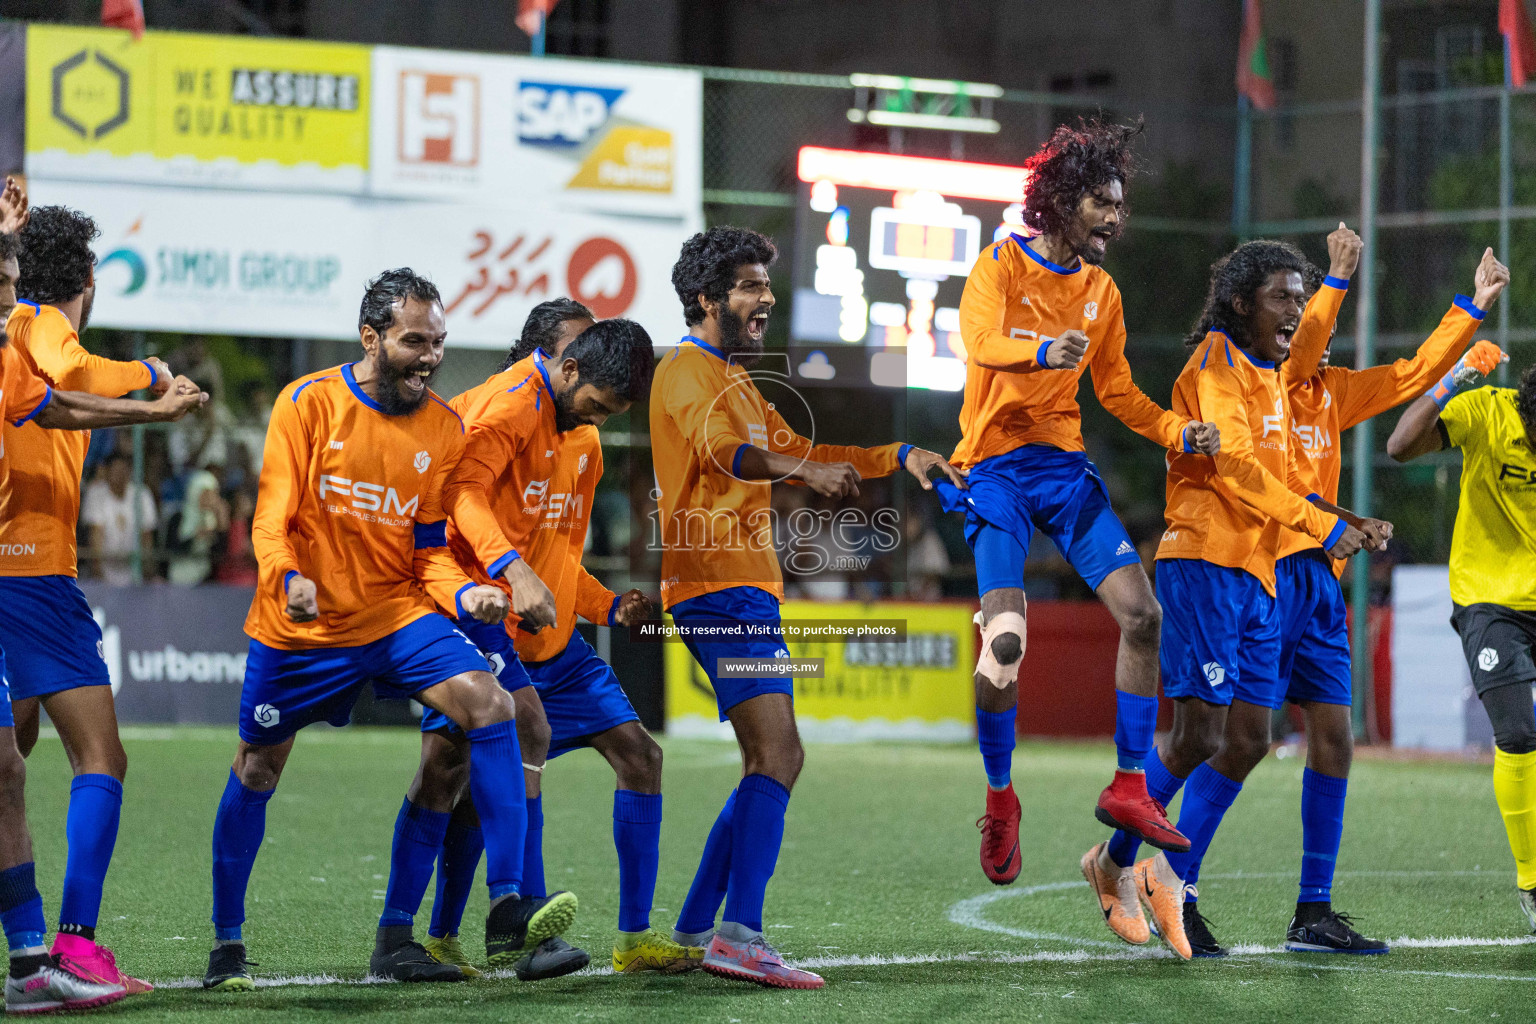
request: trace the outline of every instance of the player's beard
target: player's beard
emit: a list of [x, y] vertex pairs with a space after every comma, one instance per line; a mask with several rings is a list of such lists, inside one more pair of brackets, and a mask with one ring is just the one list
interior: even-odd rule
[[1115, 229], [1106, 234], [1101, 232], [1100, 236], [1105, 241], [1105, 250], [1101, 251], [1093, 246], [1094, 231], [1089, 231], [1085, 233], [1081, 241], [1073, 243], [1071, 247], [1075, 255], [1084, 263], [1096, 266], [1101, 265], [1106, 257], [1108, 243], [1119, 237], [1119, 230]]
[[734, 363], [748, 369], [756, 365], [759, 361], [764, 349], [763, 341], [752, 337], [746, 328], [746, 319], [736, 314], [727, 306], [722, 306], [718, 315], [720, 337], [723, 349]]
[[552, 395], [555, 408], [555, 427], [558, 433], [566, 433], [583, 424], [574, 407], [575, 396], [581, 385], [580, 378], [566, 391]]
[[423, 388], [419, 395], [414, 396], [404, 391], [402, 386], [411, 368], [398, 367], [386, 360], [380, 360], [378, 364], [379, 383], [377, 400], [384, 413], [393, 416], [403, 416], [412, 414], [425, 402], [428, 391], [437, 371], [436, 366], [425, 379]]
[[86, 290], [83, 296], [80, 317], [80, 323], [76, 334], [83, 337], [88, 326], [94, 302], [94, 286]]

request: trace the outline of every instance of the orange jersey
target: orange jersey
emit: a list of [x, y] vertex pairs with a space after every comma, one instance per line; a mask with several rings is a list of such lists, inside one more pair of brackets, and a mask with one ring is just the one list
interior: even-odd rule
[[[0, 421], [4, 421], [7, 428], [23, 426], [41, 412], [52, 399], [52, 389], [48, 383], [34, 373], [15, 345], [7, 343], [0, 347]], [[10, 429], [0, 435], [0, 483], [6, 479], [14, 459], [8, 449]]]
[[444, 498], [451, 515], [448, 541], [462, 569], [479, 582], [493, 582], [511, 592], [501, 575], [515, 551], [554, 593], [557, 623], [533, 635], [516, 628], [516, 619], [506, 620], [520, 659], [535, 663], [555, 657], [569, 644], [577, 613], [597, 624], [608, 624], [616, 596], [582, 568], [581, 560], [595, 489], [604, 469], [598, 429], [586, 425], [562, 434], [555, 429], [555, 406], [547, 371], [537, 352], [452, 400], [467, 426], [466, 452]]
[[[1293, 338], [1292, 353], [1283, 370], [1292, 412], [1292, 430], [1298, 473], [1303, 485], [1326, 501], [1337, 504], [1341, 466], [1340, 436], [1344, 430], [1421, 395], [1453, 367], [1482, 322], [1482, 311], [1460, 295], [1413, 357], [1362, 370], [1331, 366], [1319, 371], [1317, 364], [1338, 309], [1328, 292], [1342, 294], [1326, 286], [1308, 303], [1308, 312], [1321, 301], [1324, 312], [1332, 306], [1322, 344], [1309, 337], [1301, 348]], [[1279, 558], [1320, 546], [1314, 538], [1289, 529], [1282, 530]], [[1342, 573], [1344, 561], [1335, 561], [1335, 574]]]
[[[433, 393], [409, 416], [388, 416], [361, 390], [349, 365], [310, 374], [286, 386], [276, 400], [268, 428], [251, 537], [258, 564], [258, 586], [245, 626], [248, 636], [280, 650], [362, 646], [395, 631], [442, 606], [455, 607], [458, 594], [472, 583], [458, 568], [447, 546], [442, 492], [464, 453], [464, 427], [458, 415]], [[296, 572], [317, 584], [318, 619], [295, 624], [285, 612], [287, 579]]]
[[[1125, 354], [1126, 337], [1119, 291], [1106, 271], [1084, 263], [1070, 272], [1029, 249], [1023, 236], [1013, 235], [983, 250], [970, 271], [958, 311], [968, 364], [961, 423], [963, 436], [950, 461], [965, 467], [1028, 444], [1044, 444], [1071, 451], [1084, 451], [1078, 395], [1081, 374], [1091, 369], [1094, 389], [1100, 403], [1127, 426], [1165, 448], [1176, 446], [1188, 421], [1155, 405], [1133, 382]], [[1048, 344], [1071, 328], [1083, 331], [1091, 339], [1086, 354], [1075, 370], [1049, 370], [1042, 364]], [[1008, 365], [1008, 371], [987, 368]]]
[[1191, 558], [1248, 571], [1274, 595], [1274, 567], [1281, 525], [1290, 525], [1331, 544], [1334, 531], [1343, 527], [1337, 517], [1322, 512], [1305, 498], [1288, 441], [1290, 417], [1287, 396], [1275, 366], [1250, 355], [1223, 332], [1213, 331], [1198, 345], [1174, 385], [1173, 409], [1188, 418], [1216, 423], [1221, 433], [1222, 452], [1214, 458], [1171, 450], [1168, 459], [1166, 524], [1156, 558]]
[[[87, 431], [44, 429], [33, 422], [19, 427], [7, 423], [3, 428], [5, 446], [17, 468], [0, 485], [0, 576], [77, 575], [76, 533], [79, 514], [83, 465], [91, 434]], [[93, 355], [84, 349], [67, 317], [55, 308], [24, 301], [19, 303], [5, 325], [12, 346], [34, 374], [53, 387], [116, 398], [154, 383], [154, 372], [146, 362], [118, 362]]]
[[871, 448], [814, 444], [794, 431], [763, 396], [745, 369], [729, 363], [725, 353], [691, 336], [660, 360], [653, 383], [650, 404], [650, 428], [663, 550], [660, 589], [664, 608], [707, 593], [743, 586], [762, 588], [783, 600], [782, 576], [774, 543], [769, 481], [742, 481], [736, 474], [744, 449], [752, 446], [809, 461], [851, 463], [864, 478], [887, 476], [899, 468], [900, 443]]

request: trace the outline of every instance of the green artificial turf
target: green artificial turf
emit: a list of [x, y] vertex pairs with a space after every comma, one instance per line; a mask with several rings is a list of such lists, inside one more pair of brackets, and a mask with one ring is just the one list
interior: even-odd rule
[[[768, 892], [767, 933], [789, 958], [813, 966], [828, 978], [820, 992], [779, 992], [696, 974], [673, 978], [615, 976], [606, 970], [617, 910], [617, 869], [611, 838], [612, 771], [593, 753], [581, 750], [553, 762], [545, 775], [546, 860], [549, 885], [577, 892], [582, 908], [568, 939], [592, 952], [596, 971], [541, 984], [499, 978], [441, 987], [362, 983], [385, 884], [393, 821], [419, 756], [417, 735], [405, 730], [312, 729], [302, 733], [278, 793], [269, 806], [266, 839], [250, 886], [246, 940], [260, 978], [287, 982], [243, 995], [204, 993], [198, 985], [210, 945], [210, 829], [236, 743], [233, 729], [127, 729], [130, 764], [121, 830], [98, 933], [125, 970], [163, 986], [101, 1012], [102, 1017], [187, 1021], [376, 1019], [396, 1021], [600, 1021], [669, 1022], [1042, 1020], [1112, 1022], [1536, 1020], [1536, 952], [1515, 902], [1513, 868], [1485, 765], [1361, 760], [1354, 769], [1335, 902], [1369, 935], [1413, 940], [1378, 958], [1278, 953], [1296, 895], [1302, 763], [1270, 758], [1250, 779], [1205, 861], [1201, 904], [1220, 940], [1250, 951], [1224, 960], [1187, 963], [1120, 944], [1106, 929], [1076, 867], [1082, 852], [1108, 834], [1092, 817], [1093, 801], [1114, 765], [1109, 745], [1021, 744], [1013, 773], [1024, 808], [1022, 876], [1009, 888], [992, 887], [979, 871], [977, 829], [984, 789], [978, 755], [969, 747], [908, 745], [813, 746], [790, 806], [783, 853]], [[711, 822], [740, 772], [735, 747], [721, 743], [666, 741], [665, 816], [654, 925], [670, 928]], [[52, 925], [63, 871], [68, 771], [58, 740], [44, 737], [29, 762], [28, 801], [41, 885]], [[478, 954], [486, 896], [482, 885], [471, 900], [464, 930], [467, 949]], [[424, 937], [431, 889], [416, 929]]]

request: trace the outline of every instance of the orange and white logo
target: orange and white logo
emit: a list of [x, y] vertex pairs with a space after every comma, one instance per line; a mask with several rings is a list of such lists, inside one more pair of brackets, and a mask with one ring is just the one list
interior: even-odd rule
[[480, 148], [480, 81], [477, 75], [435, 73], [402, 69], [399, 76], [398, 133], [398, 159], [405, 164], [433, 164], [473, 168], [478, 165]]

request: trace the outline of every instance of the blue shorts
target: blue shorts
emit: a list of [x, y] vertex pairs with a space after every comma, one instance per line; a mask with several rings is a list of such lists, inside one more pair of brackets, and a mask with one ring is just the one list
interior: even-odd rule
[[1088, 585], [1095, 591], [1110, 573], [1125, 566], [1140, 564], [1141, 558], [1125, 529], [1111, 509], [1104, 483], [1084, 453], [1062, 450], [1049, 445], [1031, 444], [977, 463], [968, 474], [968, 489], [962, 491], [942, 479], [936, 484], [945, 511], [966, 511], [965, 538], [976, 554], [979, 593], [1022, 586], [1024, 563], [1035, 528], [1046, 534]]
[[585, 745], [588, 738], [627, 722], [639, 720], [616, 675], [579, 633], [573, 633], [567, 647], [553, 659], [524, 665], [543, 704], [551, 730], [550, 759]]
[[772, 594], [757, 587], [741, 586], [703, 595], [673, 605], [670, 612], [679, 625], [719, 623], [766, 625], [770, 629], [761, 639], [712, 641], [684, 638], [687, 647], [709, 678], [715, 693], [721, 722], [727, 720], [727, 711], [739, 703], [766, 693], [793, 694], [793, 679], [786, 677], [741, 678], [720, 679], [716, 675], [717, 658], [788, 658], [790, 654], [781, 633], [779, 601]]
[[1320, 549], [1310, 549], [1276, 561], [1278, 607], [1282, 633], [1279, 678], [1286, 685], [1285, 698], [1293, 702], [1304, 701], [1351, 705], [1351, 666], [1347, 618], [1343, 593], [1326, 554]]
[[[494, 674], [505, 690], [512, 693], [533, 684], [517, 656], [513, 642], [504, 625], [484, 623], [468, 615], [457, 619], [456, 627], [474, 643], [488, 665], [482, 665]], [[431, 708], [425, 708], [421, 724], [421, 732], [445, 732], [451, 734], [462, 734], [462, 730], [448, 717]]]
[[14, 721], [9, 690], [9, 682], [6, 676], [6, 666], [3, 648], [0, 651], [0, 728], [14, 728]]
[[109, 672], [103, 655], [102, 632], [75, 578], [63, 575], [28, 577], [0, 577], [0, 608], [25, 609], [25, 614], [0, 615], [0, 645], [7, 653], [13, 699], [33, 698], [83, 686], [110, 685]]
[[487, 670], [487, 659], [472, 642], [441, 614], [429, 613], [391, 634], [359, 647], [318, 648], [292, 651], [273, 648], [254, 640], [250, 642], [239, 715], [239, 734], [245, 742], [260, 745], [277, 745], [304, 727], [322, 720], [339, 727], [348, 723], [355, 700], [364, 685], [370, 682], [377, 697], [403, 700], [461, 673]]
[[1162, 559], [1157, 562], [1156, 595], [1163, 608], [1160, 661], [1165, 696], [1175, 699], [1193, 697], [1216, 705], [1230, 705], [1233, 699], [1276, 709], [1285, 699], [1278, 672], [1281, 642], [1279, 617], [1274, 600], [1256, 577], [1245, 571], [1194, 559]]

